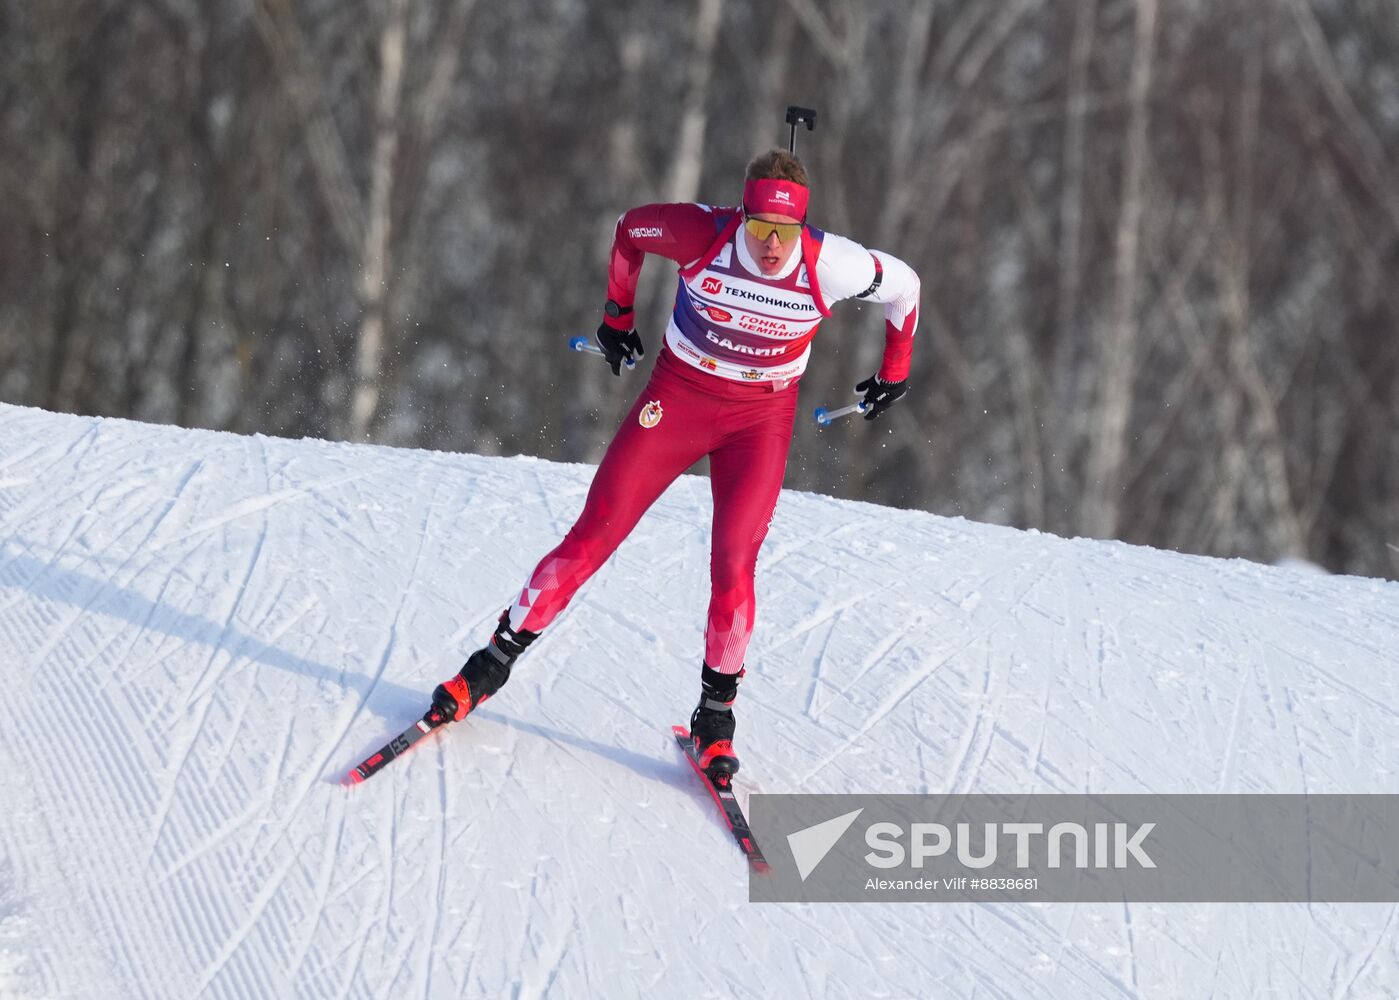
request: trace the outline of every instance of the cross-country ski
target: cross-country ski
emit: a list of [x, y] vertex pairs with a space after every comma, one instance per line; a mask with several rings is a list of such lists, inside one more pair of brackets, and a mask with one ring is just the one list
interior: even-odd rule
[[678, 725], [673, 727], [673, 734], [681, 751], [699, 779], [712, 797], [740, 849], [755, 873], [766, 873], [770, 868], [749, 828], [747, 819], [734, 793], [731, 776], [721, 773], [717, 778], [702, 768], [693, 738], [686, 728]]

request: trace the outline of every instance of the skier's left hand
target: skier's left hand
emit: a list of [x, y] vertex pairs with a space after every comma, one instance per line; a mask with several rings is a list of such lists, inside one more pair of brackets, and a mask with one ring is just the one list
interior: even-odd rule
[[856, 392], [865, 392], [865, 398], [861, 401], [865, 409], [864, 419], [871, 422], [907, 392], [907, 381], [885, 382], [876, 374], [854, 386]]

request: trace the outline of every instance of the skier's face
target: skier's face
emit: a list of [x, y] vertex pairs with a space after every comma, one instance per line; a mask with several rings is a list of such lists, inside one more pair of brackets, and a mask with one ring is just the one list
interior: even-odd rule
[[[799, 230], [798, 235], [784, 242], [777, 231], [770, 231], [763, 240], [754, 235], [751, 226], [745, 225], [743, 233], [748, 251], [757, 264], [763, 276], [772, 276], [781, 271], [800, 243]], [[747, 216], [747, 220], [788, 225], [800, 225], [801, 220], [788, 216], [765, 213]]]

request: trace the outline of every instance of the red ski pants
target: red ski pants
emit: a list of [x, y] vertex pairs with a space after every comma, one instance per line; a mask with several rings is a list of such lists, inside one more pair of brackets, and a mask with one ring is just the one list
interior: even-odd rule
[[633, 529], [644, 513], [674, 480], [703, 456], [709, 456], [713, 511], [710, 601], [705, 638], [705, 662], [715, 670], [731, 674], [742, 668], [755, 617], [754, 577], [758, 551], [766, 535], [781, 488], [797, 405], [797, 386], [774, 392], [765, 386], [731, 382], [688, 367], [663, 349], [649, 382], [625, 418], [599, 466], [580, 517], [559, 545], [539, 562], [510, 611], [510, 627], [537, 632], [548, 626]]

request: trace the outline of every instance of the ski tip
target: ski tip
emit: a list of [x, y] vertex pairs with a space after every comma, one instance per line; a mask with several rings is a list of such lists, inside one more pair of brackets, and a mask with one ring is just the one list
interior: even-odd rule
[[350, 771], [343, 783], [348, 787], [352, 787], [364, 781], [364, 775], [357, 769]]

